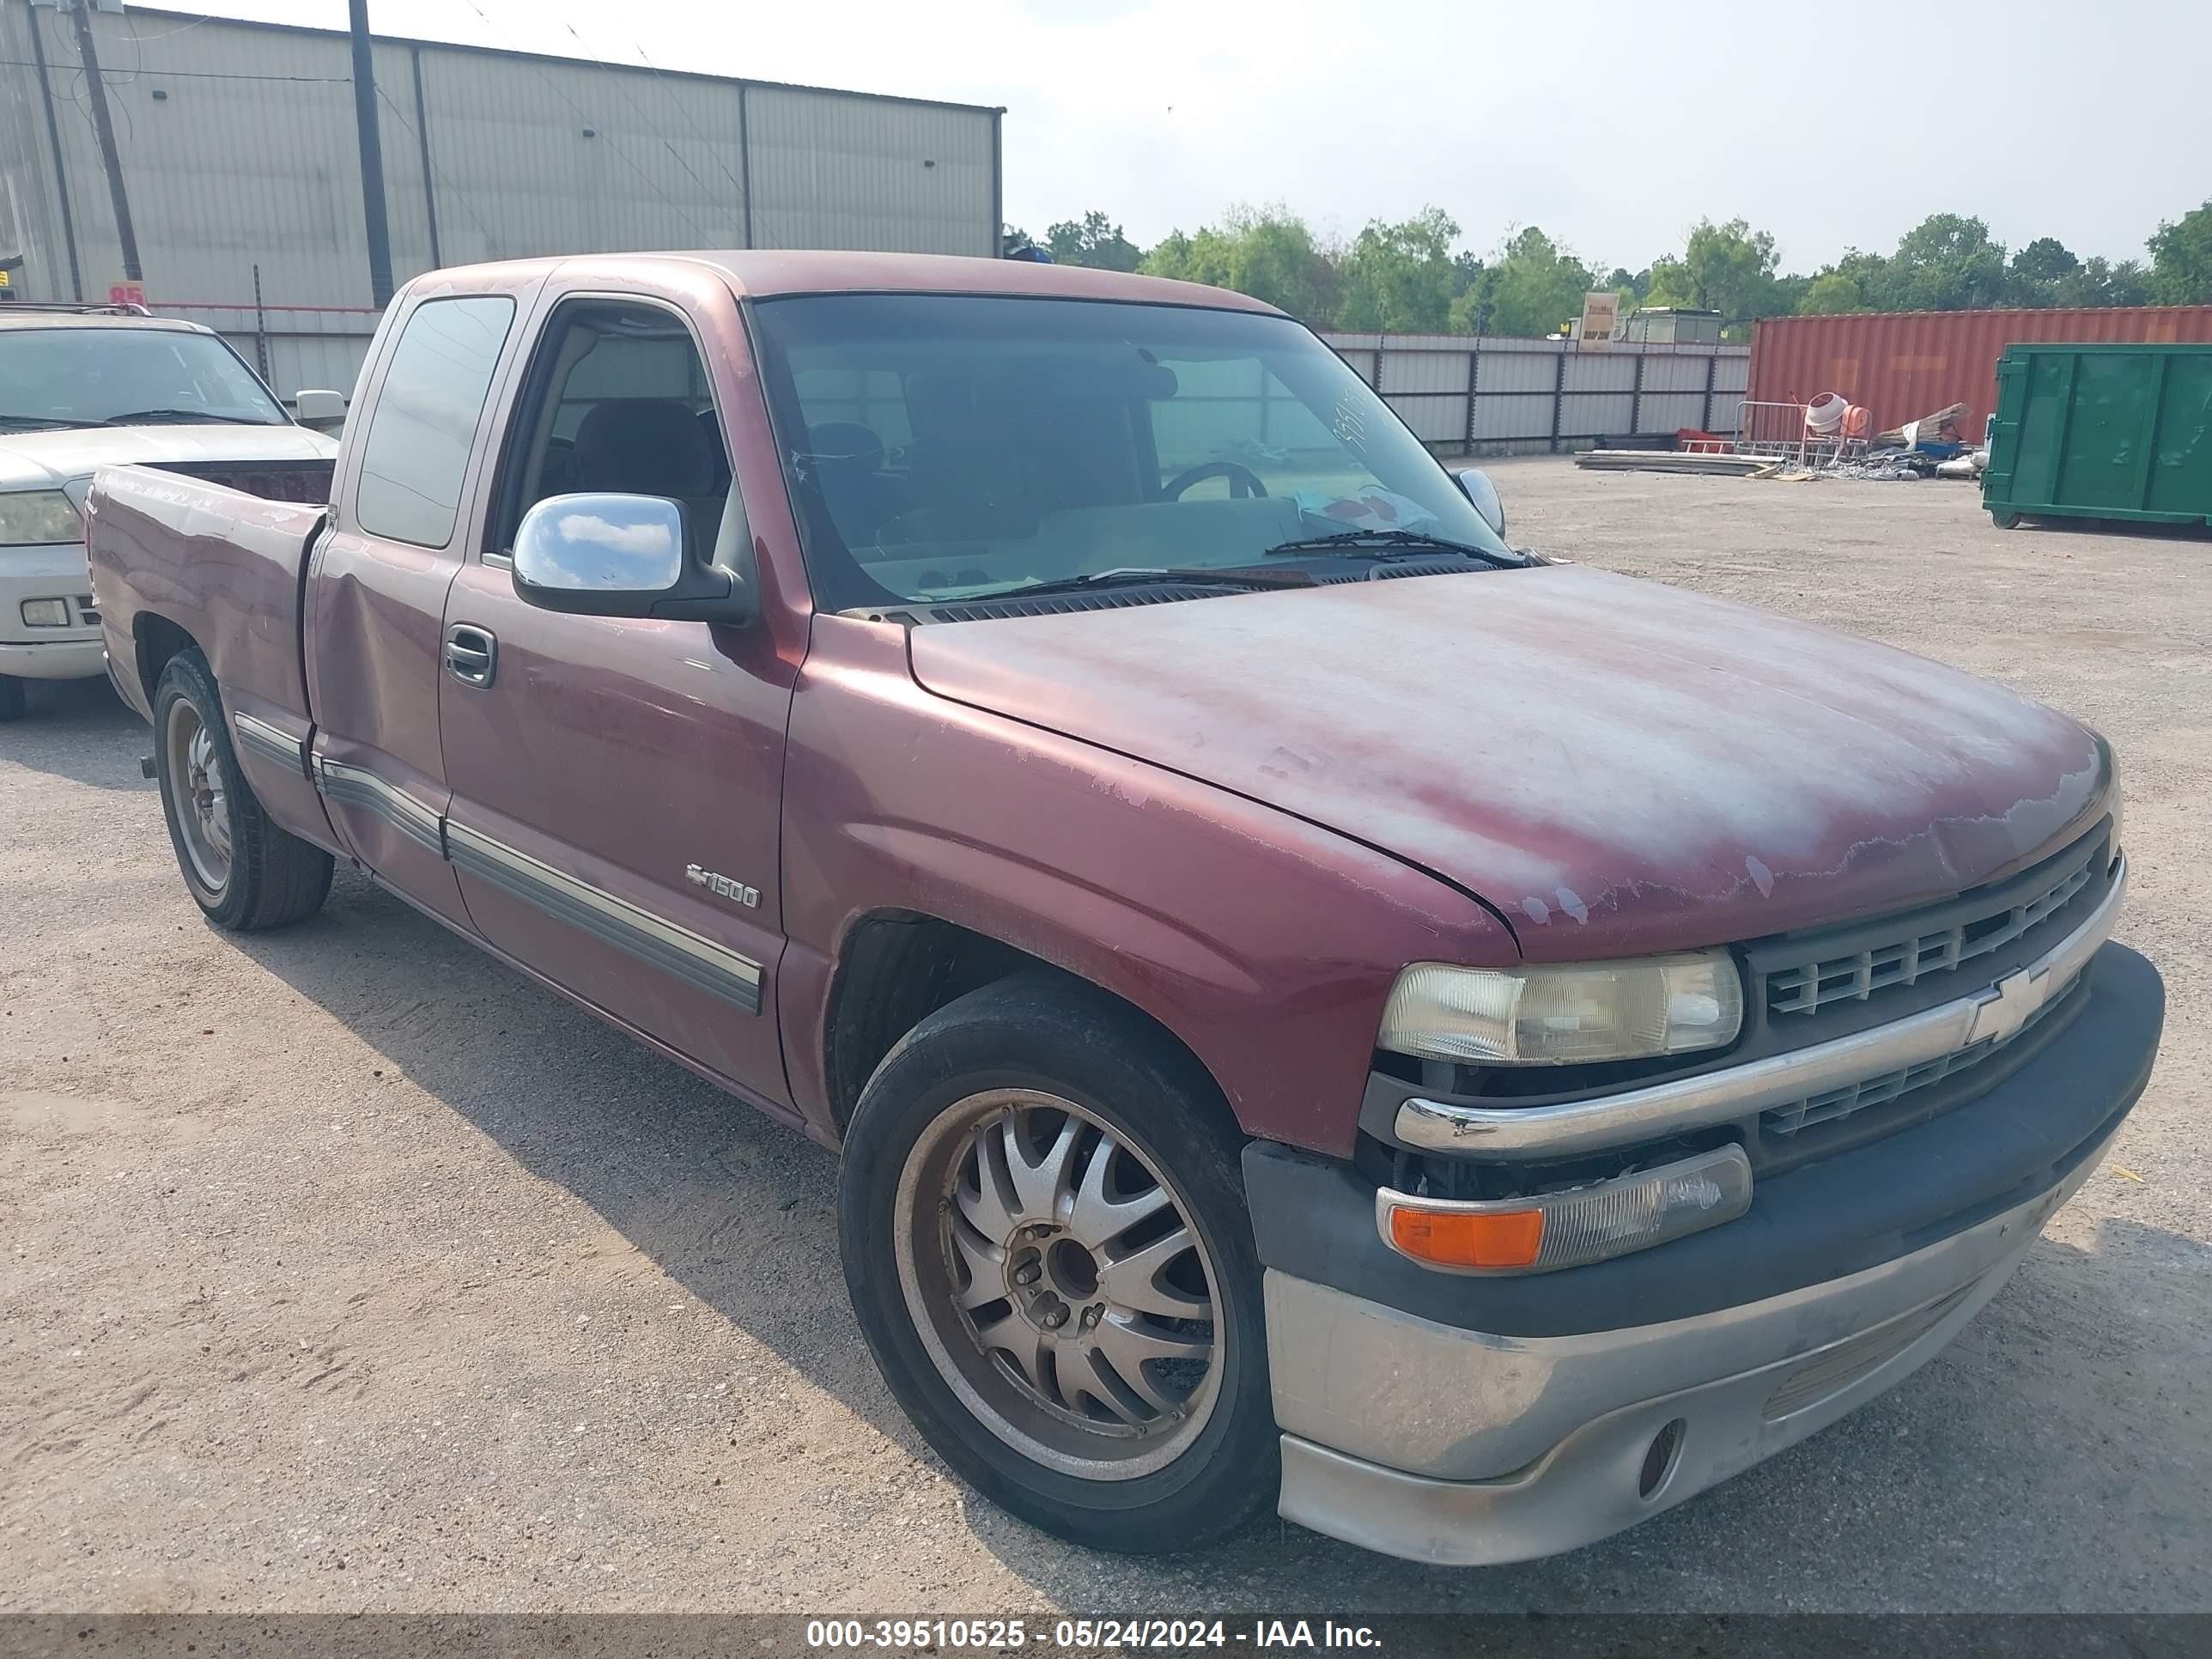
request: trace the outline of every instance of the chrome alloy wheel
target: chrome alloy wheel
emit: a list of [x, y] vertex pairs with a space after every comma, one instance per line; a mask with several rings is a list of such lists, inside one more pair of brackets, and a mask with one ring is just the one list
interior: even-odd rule
[[1082, 1479], [1127, 1480], [1167, 1466], [1196, 1438], [1215, 1408], [1220, 1380], [1218, 1276], [1184, 1203], [1148, 1158], [1097, 1116], [1063, 1097], [1022, 1089], [970, 1095], [937, 1116], [915, 1144], [902, 1170], [895, 1206], [895, 1255], [908, 1312], [943, 1378], [977, 1419], [1004, 1443], [1044, 1466]]
[[170, 704], [164, 736], [167, 774], [175, 798], [176, 817], [185, 851], [198, 880], [210, 893], [221, 894], [227, 884], [232, 861], [231, 832], [222, 775], [213, 738], [191, 699], [179, 696]]

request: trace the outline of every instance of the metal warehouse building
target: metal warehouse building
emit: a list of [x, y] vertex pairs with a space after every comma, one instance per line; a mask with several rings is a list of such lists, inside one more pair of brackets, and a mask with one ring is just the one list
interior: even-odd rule
[[[381, 37], [373, 54], [393, 276], [483, 259], [632, 248], [825, 246], [993, 255], [999, 250], [1001, 110]], [[221, 328], [286, 396], [305, 385], [349, 389], [378, 314], [372, 301], [349, 38], [339, 32], [131, 8], [87, 10], [150, 306]], [[72, 9], [52, 0], [0, 0], [0, 269], [24, 300], [103, 300], [126, 273]]]

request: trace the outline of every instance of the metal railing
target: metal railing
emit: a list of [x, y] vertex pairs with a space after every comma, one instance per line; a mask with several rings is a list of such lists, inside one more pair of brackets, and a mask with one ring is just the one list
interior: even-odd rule
[[308, 385], [350, 389], [383, 312], [374, 306], [316, 306], [266, 302], [261, 296], [258, 266], [255, 266], [252, 299], [225, 301], [152, 299], [147, 303], [155, 313], [181, 315], [204, 322], [249, 354], [265, 382], [286, 393]]

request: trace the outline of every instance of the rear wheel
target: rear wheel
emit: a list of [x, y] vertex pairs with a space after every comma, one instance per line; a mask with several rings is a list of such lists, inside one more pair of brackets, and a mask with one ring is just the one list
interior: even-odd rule
[[21, 678], [0, 675], [0, 723], [10, 722], [22, 719], [26, 709], [26, 684]]
[[1191, 1548], [1233, 1532], [1276, 1496], [1280, 1468], [1266, 1368], [1260, 1280], [1233, 1130], [1212, 1083], [1184, 1053], [1124, 1008], [1079, 986], [1024, 976], [973, 992], [922, 1022], [876, 1071], [850, 1125], [839, 1200], [847, 1281], [866, 1337], [892, 1390], [933, 1447], [969, 1482], [1022, 1518], [1082, 1544], [1129, 1552]]
[[249, 931], [297, 921], [319, 908], [328, 892], [334, 866], [331, 855], [271, 823], [241, 772], [226, 727], [219, 689], [204, 659], [190, 650], [171, 659], [157, 684], [153, 706], [155, 769], [169, 833], [187, 889], [210, 921], [232, 931]]

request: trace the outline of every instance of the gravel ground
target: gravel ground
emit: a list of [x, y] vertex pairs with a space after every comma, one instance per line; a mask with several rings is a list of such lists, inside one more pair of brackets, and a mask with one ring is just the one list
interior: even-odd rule
[[1569, 1557], [1507, 1570], [1443, 1572], [1382, 1559], [1273, 1521], [1206, 1555], [1130, 1562], [1064, 1547], [969, 1495], [921, 1445], [876, 1379], [851, 1321], [835, 1258], [832, 1159], [484, 957], [357, 878], [343, 874], [325, 914], [293, 931], [238, 939], [205, 927], [183, 892], [138, 757], [149, 735], [100, 683], [34, 690], [32, 718], [0, 733], [0, 1202], [8, 1245], [0, 1297], [0, 1608], [58, 1610], [595, 1609], [1154, 1613], [1206, 1609], [2163, 1610], [2212, 1605], [2212, 1205], [2209, 1205], [2206, 819], [2212, 793], [2212, 544], [1990, 526], [1966, 488], [1583, 475], [1549, 459], [1497, 465], [1518, 541], [1865, 633], [2002, 678], [2095, 723], [2123, 756], [2136, 885], [2121, 933], [2167, 975], [2170, 1023], [2158, 1074], [2119, 1144], [2007, 1289], [1942, 1358], [1841, 1425], [1638, 1529]]

